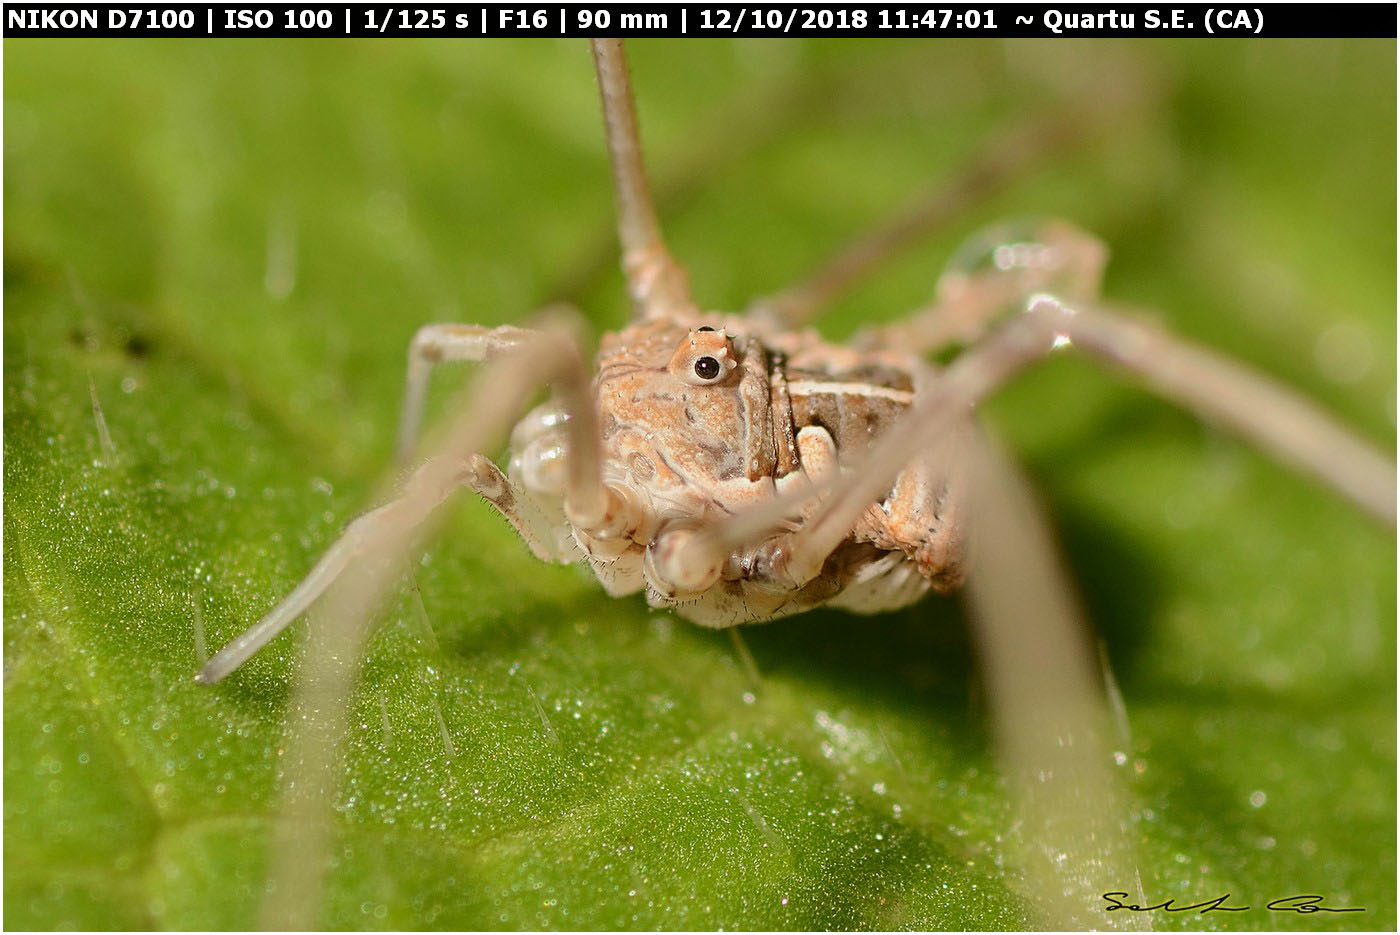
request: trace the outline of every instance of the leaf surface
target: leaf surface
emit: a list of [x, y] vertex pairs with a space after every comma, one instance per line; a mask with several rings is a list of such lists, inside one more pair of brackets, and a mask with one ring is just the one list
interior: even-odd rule
[[[426, 321], [508, 322], [563, 294], [605, 328], [624, 316], [610, 240], [611, 198], [588, 57], [582, 43], [52, 42], [5, 45], [5, 927], [243, 929], [257, 923], [297, 637], [289, 634], [217, 689], [192, 684], [200, 652], [221, 646], [292, 586], [386, 475], [408, 339]], [[460, 504], [372, 639], [353, 704], [323, 921], [329, 928], [1019, 928], [1033, 923], [1008, 857], [1014, 819], [995, 769], [966, 625], [951, 599], [872, 619], [823, 611], [745, 632], [763, 678], [754, 692], [726, 637], [606, 596], [582, 569], [540, 566], [487, 508]], [[1124, 63], [1158, 80], [1162, 96], [1101, 139], [1032, 174], [902, 257], [823, 322], [836, 335], [899, 316], [928, 298], [944, 257], [981, 224], [1003, 216], [1068, 216], [1113, 246], [1107, 293], [1296, 386], [1393, 451], [1395, 260], [1394, 43], [638, 43], [632, 67], [668, 236], [708, 304], [732, 309], [793, 279], [850, 234], [889, 212], [998, 128], [1053, 106], [1060, 83], [1119, 81]], [[1117, 378], [1067, 357], [1033, 372], [990, 406], [989, 423], [1029, 465], [1118, 676], [1132, 730], [1119, 766], [1134, 795], [1140, 877], [1149, 899], [1191, 903], [1227, 892], [1250, 912], [1153, 916], [1158, 928], [1392, 928], [1395, 924], [1395, 539], [1333, 497]], [[1302, 892], [1368, 911], [1334, 915], [1267, 912], [1265, 902]], [[441, 399], [461, 371], [437, 379]]]

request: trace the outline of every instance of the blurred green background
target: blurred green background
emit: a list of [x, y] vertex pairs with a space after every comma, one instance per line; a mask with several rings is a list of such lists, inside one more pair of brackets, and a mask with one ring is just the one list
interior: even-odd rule
[[[589, 58], [583, 42], [43, 42], [5, 42], [4, 924], [8, 928], [241, 928], [256, 923], [295, 644], [287, 635], [224, 686], [195, 687], [197, 618], [214, 649], [293, 585], [386, 475], [409, 336], [427, 321], [517, 322], [546, 300], [566, 295], [604, 329], [625, 317], [611, 243], [611, 197]], [[754, 698], [726, 637], [603, 595], [583, 570], [541, 566], [481, 503], [462, 503], [416, 573], [431, 636], [406, 590], [371, 645], [352, 720], [323, 924], [339, 928], [1008, 928], [1031, 922], [1006, 855], [1015, 831], [989, 751], [985, 710], [957, 601], [937, 600], [878, 619], [820, 612], [746, 632], [764, 681]], [[853, 232], [890, 212], [1004, 126], [1060, 107], [1093, 108], [1107, 87], [1137, 80], [1159, 88], [1106, 134], [1029, 175], [893, 263], [822, 322], [832, 335], [905, 313], [930, 295], [944, 257], [988, 220], [1034, 214], [1069, 217], [1112, 245], [1107, 292], [1303, 390], [1388, 451], [1395, 445], [1395, 42], [637, 42], [631, 52], [647, 148], [668, 235], [706, 304], [729, 309], [791, 281]], [[1133, 792], [1140, 876], [1149, 898], [1208, 899], [1228, 891], [1254, 912], [1154, 918], [1159, 928], [1393, 928], [1395, 924], [1395, 538], [1331, 495], [1092, 366], [1066, 357], [1032, 374], [994, 401], [988, 420], [1027, 464], [1057, 526], [1123, 690], [1133, 732], [1120, 771]], [[1264, 912], [1264, 902], [1305, 891], [1366, 913], [1304, 916]], [[102, 450], [92, 400], [99, 400], [115, 453]], [[437, 397], [463, 374], [440, 374]]]

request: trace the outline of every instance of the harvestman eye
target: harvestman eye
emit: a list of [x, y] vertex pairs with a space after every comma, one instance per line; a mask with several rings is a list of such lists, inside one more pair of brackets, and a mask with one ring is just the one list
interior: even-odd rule
[[704, 380], [712, 380], [718, 377], [722, 367], [716, 358], [708, 356], [697, 358], [693, 368], [696, 376]]

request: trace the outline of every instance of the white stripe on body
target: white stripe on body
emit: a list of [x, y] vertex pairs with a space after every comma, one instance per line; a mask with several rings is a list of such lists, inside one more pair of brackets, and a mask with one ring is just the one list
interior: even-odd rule
[[907, 391], [867, 384], [855, 383], [806, 381], [788, 382], [789, 396], [840, 395], [882, 398], [905, 404], [913, 404], [914, 393]]

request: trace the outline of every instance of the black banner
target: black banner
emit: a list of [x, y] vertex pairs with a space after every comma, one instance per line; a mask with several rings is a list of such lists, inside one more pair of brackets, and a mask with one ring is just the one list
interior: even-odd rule
[[374, 4], [141, 4], [119, 5], [15, 3], [3, 6], [4, 37], [409, 37], [461, 38], [472, 37], [822, 36], [941, 37], [1396, 37], [1396, 6], [1389, 4], [1269, 4], [1254, 6], [1097, 4], [865, 5], [850, 4], [636, 3], [484, 5], [440, 3]]

